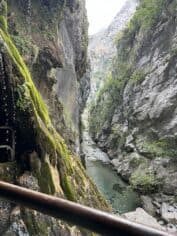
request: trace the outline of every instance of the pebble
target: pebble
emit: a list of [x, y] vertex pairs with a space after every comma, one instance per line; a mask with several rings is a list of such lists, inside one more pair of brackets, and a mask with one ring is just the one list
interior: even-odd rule
[[170, 224], [167, 225], [167, 230], [169, 233], [173, 233], [177, 232], [177, 228], [174, 226], [176, 225]]
[[174, 212], [175, 210], [176, 209], [172, 206], [169, 206], [168, 208], [168, 212]]
[[162, 220], [161, 219], [158, 223], [161, 225], [164, 225], [166, 223]]

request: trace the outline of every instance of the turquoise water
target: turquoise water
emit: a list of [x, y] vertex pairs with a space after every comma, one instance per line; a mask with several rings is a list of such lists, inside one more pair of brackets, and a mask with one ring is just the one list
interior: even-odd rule
[[128, 212], [133, 211], [140, 206], [140, 200], [138, 195], [132, 190], [130, 188], [117, 174], [109, 163], [110, 163], [110, 159], [109, 159], [108, 155], [99, 148], [97, 146], [91, 138], [87, 130], [83, 134], [82, 150], [85, 156], [85, 161], [86, 169], [88, 174], [95, 183], [100, 191], [111, 205], [115, 213], [122, 214]]
[[99, 189], [107, 200], [111, 205], [114, 211], [114, 213], [117, 213], [122, 214], [127, 212], [134, 211], [139, 205], [140, 207], [140, 201], [138, 196], [135, 192], [131, 190], [129, 186], [124, 182], [121, 179], [111, 167], [109, 164], [105, 164], [100, 161], [94, 161], [86, 160], [86, 166], [88, 174], [93, 180]]

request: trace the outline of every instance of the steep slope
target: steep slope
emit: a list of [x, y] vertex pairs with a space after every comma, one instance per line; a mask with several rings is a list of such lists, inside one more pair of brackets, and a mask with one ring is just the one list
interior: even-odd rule
[[[0, 92], [6, 90], [7, 94], [12, 96], [5, 96], [3, 100], [0, 94], [1, 106], [6, 106], [5, 113], [0, 113], [0, 126], [9, 126], [15, 133], [16, 151], [14, 156], [9, 157], [8, 153], [1, 152], [0, 173], [1, 180], [3, 180], [21, 185], [34, 190], [58, 196], [82, 203], [97, 208], [108, 210], [110, 209], [94, 185], [85, 173], [85, 171], [77, 158], [68, 147], [63, 139], [54, 127], [51, 121], [47, 107], [33, 82], [29, 70], [12, 41], [8, 32], [7, 19], [7, 4], [5, 0], [0, 1], [0, 73], [1, 77], [0, 86]], [[1, 211], [0, 214], [0, 235], [84, 235], [90, 235], [90, 233], [44, 215], [38, 213], [34, 211], [25, 209], [5, 202], [0, 200]], [[6, 102], [6, 98], [12, 101], [13, 106]], [[10, 137], [9, 131], [5, 134]], [[5, 138], [4, 143], [9, 141]]]
[[73, 150], [77, 150], [79, 138], [80, 114], [85, 104], [89, 90], [89, 71], [87, 67], [88, 25], [85, 6], [85, 1], [77, 0], [66, 0], [58, 1], [54, 0], [50, 1], [46, 0], [28, 0], [24, 1], [20, 0], [9, 0], [9, 6], [8, 17], [10, 33], [15, 44], [22, 54], [25, 61], [28, 65], [33, 76], [35, 84], [40, 91], [43, 97], [48, 105], [52, 120], [56, 128], [62, 135]]
[[176, 209], [177, 164], [176, 159], [177, 152], [176, 137], [176, 97], [177, 93], [176, 76], [176, 68], [177, 64], [176, 57], [176, 49], [177, 30], [176, 26], [177, 8], [177, 2], [174, 0], [169, 1], [165, 0], [140, 0], [141, 4], [127, 28], [124, 30], [117, 43], [117, 57], [114, 63], [112, 75], [105, 84], [99, 95], [96, 105], [92, 107], [90, 123], [90, 129], [93, 137], [101, 148], [107, 151], [118, 173], [138, 191], [143, 195], [148, 195], [142, 198], [144, 206], [150, 213], [163, 218], [166, 222], [177, 223], [175, 215]]
[[92, 67], [91, 74], [92, 81], [91, 86], [92, 86], [91, 95], [95, 96], [95, 94], [102, 85], [107, 76], [111, 73], [112, 60], [116, 55], [116, 44], [114, 44], [114, 40], [116, 36], [119, 31], [123, 30], [135, 11], [138, 4], [138, 0], [127, 0], [125, 4], [121, 10], [115, 17], [109, 27], [94, 35], [90, 36], [89, 41], [89, 55], [91, 63], [91, 69]]

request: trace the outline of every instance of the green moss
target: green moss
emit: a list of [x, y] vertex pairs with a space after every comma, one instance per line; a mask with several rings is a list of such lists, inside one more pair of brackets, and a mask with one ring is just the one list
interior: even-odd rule
[[18, 176], [19, 172], [19, 170], [18, 170], [16, 162], [8, 162], [4, 163], [0, 163], [0, 180], [13, 183], [17, 176]]
[[40, 219], [39, 221], [37, 220], [35, 214], [34, 216], [34, 211], [30, 210], [25, 210], [27, 209], [23, 210], [22, 215], [26, 226], [28, 231], [31, 236], [42, 235], [47, 236], [48, 234], [48, 230], [49, 224], [48, 226], [47, 220], [46, 222], [44, 217], [44, 220]]
[[28, 90], [26, 88], [26, 83], [21, 84], [23, 85], [18, 85], [16, 89], [14, 90], [16, 91], [18, 95], [18, 100], [17, 98], [16, 104], [17, 108], [19, 108], [22, 112], [23, 110], [23, 112], [28, 110], [31, 104], [30, 97], [28, 93], [27, 95]]
[[[101, 133], [105, 123], [107, 122], [111, 122], [112, 115], [122, 101], [124, 89], [128, 82], [130, 86], [132, 86], [142, 82], [146, 76], [145, 72], [140, 69], [136, 69], [135, 63], [139, 54], [140, 50], [142, 46], [141, 43], [143, 38], [147, 37], [148, 33], [155, 25], [161, 15], [162, 11], [165, 10], [165, 4], [167, 4], [167, 0], [141, 0], [140, 5], [124, 31], [123, 31], [117, 35], [115, 41], [117, 44], [117, 57], [114, 61], [114, 66], [112, 76], [108, 77], [99, 93], [96, 102], [96, 106], [94, 103], [90, 110], [91, 115], [90, 124], [90, 130], [93, 136], [99, 135]], [[130, 111], [124, 108], [124, 117], [128, 117]], [[116, 139], [115, 144], [116, 146]]]
[[177, 154], [176, 142], [175, 138], [170, 138], [170, 137], [168, 138], [164, 138], [154, 141], [148, 142], [144, 142], [142, 146], [145, 153], [148, 153], [148, 156], [153, 158], [158, 157], [170, 157], [175, 158]]
[[72, 201], [76, 201], [75, 195], [76, 195], [73, 190], [73, 186], [72, 186], [70, 181], [68, 177], [69, 176], [65, 176], [62, 183], [62, 188], [63, 188], [67, 198]]
[[167, 2], [166, 0], [141, 0], [140, 2], [140, 6], [129, 25], [130, 29], [136, 26], [136, 27], [140, 27], [144, 29], [145, 30], [150, 29], [157, 20], [161, 13], [164, 8], [164, 7]]
[[139, 165], [140, 167], [140, 163], [141, 165], [144, 161], [144, 159], [139, 156], [137, 156], [135, 155], [130, 161], [130, 166], [133, 168], [137, 168]]
[[91, 105], [90, 110], [91, 115], [89, 121], [90, 126], [90, 130], [92, 133], [94, 135], [102, 130], [104, 123], [112, 119], [112, 115], [117, 106], [120, 102], [122, 97], [121, 94], [124, 87], [126, 83], [129, 79], [131, 75], [131, 70], [132, 70], [131, 66], [125, 63], [123, 64], [119, 64], [119, 70], [118, 74], [116, 78], [114, 78], [111, 76], [108, 77], [105, 82], [103, 86], [100, 90], [97, 96], [96, 102]]
[[141, 70], [135, 70], [130, 78], [130, 81], [134, 83], [138, 83], [142, 82], [145, 78], [146, 77], [145, 73]]
[[135, 39], [135, 35], [140, 31], [146, 32], [152, 28], [155, 24], [159, 18], [162, 12], [165, 8], [165, 5], [169, 2], [166, 0], [140, 0], [140, 5], [133, 17], [128, 24], [126, 29], [123, 31], [122, 35], [123, 36], [118, 38], [117, 43], [118, 45], [120, 42], [124, 44], [123, 45], [122, 50], [127, 49], [125, 48], [131, 46], [132, 41]]
[[49, 164], [49, 163], [44, 162], [41, 167], [40, 172], [37, 173], [37, 180], [38, 178], [40, 188], [42, 192], [50, 194], [54, 194], [56, 192], [55, 185], [52, 178], [51, 170]]
[[32, 42], [29, 40], [28, 40], [24, 37], [17, 35], [12, 35], [11, 37], [14, 43], [19, 50], [22, 55], [30, 55], [31, 52], [32, 54], [33, 47]]
[[7, 49], [13, 61], [21, 75], [24, 80], [24, 83], [26, 83], [27, 94], [31, 95], [30, 96], [29, 99], [31, 99], [32, 104], [34, 112], [40, 117], [47, 126], [51, 124], [48, 112], [47, 107], [43, 101], [42, 97], [41, 96], [34, 85], [29, 71], [27, 67], [19, 53], [17, 49], [13, 43], [8, 33], [5, 33], [1, 27], [0, 32], [0, 34], [6, 43]]

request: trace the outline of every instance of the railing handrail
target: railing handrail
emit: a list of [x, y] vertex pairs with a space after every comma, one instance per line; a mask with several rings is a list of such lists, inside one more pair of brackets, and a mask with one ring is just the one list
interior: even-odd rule
[[0, 197], [10, 201], [28, 208], [36, 210], [40, 212], [65, 221], [73, 224], [104, 235], [115, 236], [120, 236], [118, 235], [127, 236], [168, 236], [172, 234], [152, 228], [139, 224], [129, 221], [120, 217], [115, 216], [111, 214], [90, 208], [64, 199], [58, 198], [45, 194], [37, 192], [24, 188], [15, 185], [0, 181]]

